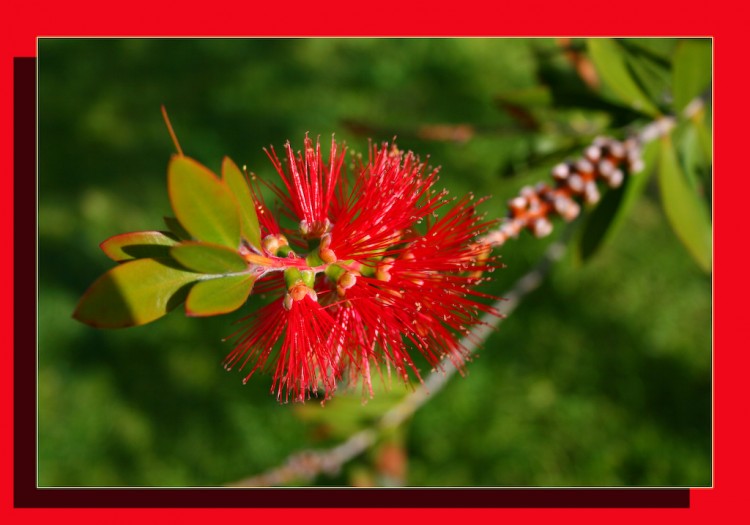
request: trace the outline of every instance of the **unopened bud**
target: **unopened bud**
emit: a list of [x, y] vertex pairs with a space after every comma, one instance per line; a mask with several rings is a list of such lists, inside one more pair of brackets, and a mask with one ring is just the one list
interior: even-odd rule
[[291, 310], [292, 304], [293, 304], [293, 300], [292, 296], [288, 293], [284, 296], [283, 305], [283, 306], [287, 311]]
[[513, 212], [519, 212], [525, 209], [528, 204], [527, 198], [522, 197], [516, 197], [511, 199], [508, 204]]
[[579, 193], [583, 192], [585, 184], [583, 178], [578, 174], [572, 174], [568, 179], [568, 185], [570, 189], [576, 193]]
[[609, 178], [615, 169], [615, 165], [608, 159], [605, 159], [598, 163], [598, 168], [599, 172], [605, 179]]
[[601, 153], [602, 153], [600, 148], [592, 145], [587, 148], [584, 153], [585, 157], [590, 161], [596, 163], [601, 157]]
[[274, 235], [270, 235], [262, 240], [262, 248], [268, 253], [274, 255], [278, 252], [279, 244], [278, 240]]
[[545, 217], [542, 217], [535, 220], [532, 224], [532, 230], [534, 235], [539, 238], [544, 237], [548, 235], [552, 232], [553, 226], [551, 222]]
[[624, 173], [618, 169], [613, 172], [608, 181], [610, 187], [615, 188], [619, 187], [622, 183], [624, 179]]
[[556, 212], [562, 216], [566, 212], [570, 205], [573, 201], [569, 197], [562, 195], [556, 197], [553, 201], [553, 205]]
[[277, 235], [271, 234], [264, 238], [261, 242], [262, 248], [268, 253], [272, 255], [277, 255], [281, 247], [288, 247], [288, 242], [285, 236], [280, 234]]
[[298, 301], [303, 299], [307, 294], [309, 289], [304, 283], [300, 282], [292, 287], [289, 291], [289, 294], [294, 301]]
[[611, 141], [608, 137], [598, 136], [594, 138], [593, 143], [594, 146], [603, 147], [608, 145]]
[[617, 160], [622, 160], [625, 156], [626, 152], [623, 144], [619, 142], [614, 141], [610, 143], [608, 149], [610, 154]]
[[346, 271], [339, 279], [337, 285], [345, 290], [350, 288], [354, 286], [357, 282], [357, 278], [356, 274]]
[[580, 213], [580, 207], [578, 203], [571, 199], [567, 199], [567, 204], [562, 210], [558, 212], [565, 222], [569, 222], [576, 218]]
[[629, 170], [631, 174], [635, 174], [641, 172], [644, 168], [645, 166], [643, 160], [640, 158], [635, 158], [637, 159], [632, 159], [629, 163]]
[[528, 185], [521, 188], [520, 193], [521, 196], [527, 198], [525, 199], [530, 199], [536, 197], [536, 193], [535, 189], [531, 186], [528, 186]]
[[375, 273], [375, 278], [382, 281], [388, 282], [392, 278], [389, 272], [392, 267], [395, 260], [390, 257], [386, 257], [377, 265]]
[[585, 159], [580, 159], [575, 163], [575, 167], [578, 172], [582, 174], [588, 174], [593, 173], [594, 167], [592, 163]]
[[326, 248], [327, 249], [320, 249], [319, 254], [322, 261], [329, 264], [335, 263], [338, 259], [334, 251]]
[[413, 252], [409, 250], [406, 250], [408, 251], [404, 251], [400, 256], [400, 259], [404, 261], [414, 261], [416, 258]]
[[321, 250], [329, 248], [331, 243], [332, 239], [330, 234], [326, 234], [321, 237], [320, 242], [320, 248]]
[[584, 197], [585, 201], [589, 204], [596, 204], [600, 199], [600, 194], [598, 189], [595, 183], [592, 181], [587, 183], [585, 188]]
[[561, 163], [557, 165], [552, 169], [552, 177], [558, 180], [563, 180], [569, 176], [570, 170], [569, 166], [565, 163]]

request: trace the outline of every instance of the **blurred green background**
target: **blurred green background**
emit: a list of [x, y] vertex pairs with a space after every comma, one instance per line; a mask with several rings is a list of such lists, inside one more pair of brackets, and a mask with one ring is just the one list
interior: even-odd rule
[[[365, 151], [367, 139], [392, 140], [442, 166], [441, 182], [455, 194], [493, 195], [482, 209], [495, 219], [522, 185], [544, 179], [554, 158], [579, 149], [596, 132], [634, 120], [628, 112], [600, 106], [543, 113], [536, 124], [499, 102], [502, 94], [532, 92], [543, 84], [586, 105], [589, 100], [571, 62], [554, 40], [498, 39], [41, 40], [39, 44], [39, 316], [38, 481], [40, 486], [214, 486], [262, 472], [302, 448], [329, 446], [370, 420], [407, 391], [399, 382], [363, 407], [358, 392], [320, 408], [313, 399], [304, 406], [280, 405], [269, 391], [271, 378], [258, 375], [243, 387], [240, 372], [225, 372], [220, 363], [230, 347], [220, 340], [234, 331], [231, 324], [255, 305], [219, 318], [185, 319], [181, 308], [153, 324], [121, 331], [98, 331], [70, 318], [79, 297], [96, 278], [113, 265], [97, 247], [106, 237], [128, 231], [163, 229], [162, 216], [171, 214], [166, 189], [166, 166], [173, 149], [158, 107], [165, 103], [185, 153], [218, 170], [223, 154], [262, 176], [273, 177], [263, 146], [300, 145], [306, 131], [327, 141], [332, 132], [356, 151]], [[585, 265], [569, 254], [488, 340], [463, 379], [457, 376], [394, 435], [332, 477], [317, 478], [319, 485], [398, 484], [428, 486], [703, 486], [711, 484], [711, 283], [668, 228], [653, 179], [618, 233]], [[499, 295], [529, 269], [563, 228], [559, 223], [550, 239], [536, 240], [526, 233], [500, 250], [506, 267], [486, 289]], [[671, 49], [675, 41], [649, 41], [642, 46], [656, 53]]]

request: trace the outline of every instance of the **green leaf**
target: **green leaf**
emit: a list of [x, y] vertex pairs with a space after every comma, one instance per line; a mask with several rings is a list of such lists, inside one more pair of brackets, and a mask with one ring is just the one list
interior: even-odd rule
[[627, 67], [626, 57], [623, 51], [613, 39], [591, 38], [588, 41], [588, 48], [594, 64], [602, 79], [612, 91], [625, 103], [632, 108], [655, 117], [659, 112], [638, 86]]
[[169, 257], [169, 248], [177, 243], [175, 236], [167, 232], [149, 231], [120, 234], [111, 237], [101, 243], [100, 247], [109, 258], [117, 262], [141, 258], [160, 258]]
[[136, 259], [114, 267], [95, 281], [82, 297], [73, 315], [78, 320], [96, 328], [121, 328], [146, 324], [163, 316], [183, 301], [187, 294], [187, 286], [200, 278], [199, 274], [176, 268], [174, 262], [167, 259]]
[[694, 98], [698, 96], [711, 85], [712, 71], [712, 55], [711, 42], [707, 40], [691, 39], [680, 42], [675, 52], [673, 71], [673, 87], [674, 107], [675, 113], [680, 113]]
[[260, 241], [260, 229], [254, 201], [247, 181], [244, 175], [233, 161], [228, 157], [224, 157], [222, 165], [222, 177], [237, 200], [240, 214], [241, 228], [242, 236], [252, 245], [259, 249], [261, 248]]
[[171, 248], [171, 256], [178, 262], [189, 269], [198, 272], [217, 275], [247, 271], [248, 265], [242, 256], [235, 250], [220, 245], [193, 241], [186, 241]]
[[626, 66], [630, 72], [633, 79], [640, 89], [654, 105], [665, 104], [668, 100], [668, 95], [671, 90], [671, 81], [672, 77], [671, 70], [667, 67], [655, 61], [650, 57], [639, 52], [637, 48], [625, 47]]
[[705, 110], [703, 110], [696, 113], [691, 120], [692, 125], [694, 126], [698, 135], [700, 145], [704, 155], [709, 165], [712, 163], [713, 148], [712, 141], [712, 131], [710, 125], [710, 121], [707, 117]]
[[682, 171], [670, 137], [666, 136], [661, 139], [659, 170], [659, 183], [662, 203], [673, 230], [696, 262], [705, 271], [710, 273], [712, 262], [712, 235], [710, 218], [703, 202], [696, 193], [692, 191]]
[[506, 91], [496, 95], [495, 100], [502, 104], [509, 104], [517, 106], [530, 107], [548, 107], [552, 105], [553, 97], [549, 86], [538, 85], [528, 88]]
[[682, 122], [672, 135], [678, 151], [678, 157], [683, 168], [683, 172], [692, 191], [702, 192], [703, 184], [702, 177], [709, 172], [710, 166], [700, 145], [700, 139], [696, 127], [690, 122], [686, 123]]
[[186, 302], [185, 309], [187, 315], [194, 317], [211, 316], [229, 313], [238, 309], [245, 303], [253, 287], [255, 276], [249, 275], [238, 275], [204, 280], [198, 283], [191, 289]]
[[192, 237], [201, 241], [214, 243], [237, 249], [240, 242], [240, 218], [236, 202], [226, 184], [204, 166], [192, 159], [184, 156], [173, 156], [168, 167], [168, 185], [171, 204], [177, 218], [180, 223]]
[[163, 219], [166, 225], [169, 230], [177, 239], [182, 240], [192, 240], [191, 236], [184, 228], [175, 217], [168, 217], [164, 216]]
[[654, 169], [658, 151], [657, 143], [652, 142], [646, 145], [643, 154], [644, 168], [640, 173], [628, 174], [620, 187], [606, 191], [601, 201], [587, 217], [583, 226], [578, 245], [578, 252], [581, 262], [587, 262], [607, 242], [616, 235], [638, 198], [643, 192]]

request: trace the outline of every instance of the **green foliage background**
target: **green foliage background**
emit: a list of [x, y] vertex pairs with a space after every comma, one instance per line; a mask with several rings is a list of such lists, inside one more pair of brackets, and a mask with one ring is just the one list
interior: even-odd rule
[[[217, 486], [273, 467], [295, 450], [334, 443], [407, 391], [398, 383], [362, 409], [358, 393], [320, 409], [313, 400], [303, 408], [279, 404], [269, 392], [270, 378], [260, 375], [243, 386], [240, 372], [225, 372], [219, 364], [230, 347], [220, 339], [233, 331], [231, 323], [253, 308], [217, 318], [185, 319], [181, 309], [150, 325], [119, 331], [97, 331], [70, 318], [81, 293], [112, 264], [97, 247], [102, 240], [121, 232], [163, 228], [162, 216], [171, 214], [166, 189], [166, 166], [173, 149], [158, 108], [165, 103], [185, 153], [218, 171], [223, 154], [262, 176], [274, 176], [261, 148], [290, 141], [299, 146], [306, 131], [327, 141], [331, 133], [357, 151], [365, 151], [368, 135], [377, 141], [393, 139], [442, 166], [441, 182], [455, 194], [494, 195], [483, 208], [491, 218], [504, 215], [504, 204], [522, 185], [545, 178], [548, 166], [528, 170], [525, 161], [539, 153], [577, 145], [567, 139], [618, 123], [611, 113], [570, 111], [530, 133], [496, 105], [497, 94], [536, 88], [543, 82], [564, 88], [576, 85], [576, 77], [553, 40], [493, 39], [136, 40], [41, 40], [39, 44], [39, 325], [38, 479], [40, 486]], [[388, 479], [374, 451], [348, 465], [337, 477], [319, 479], [318, 484], [395, 483], [429, 486], [494, 486], [707, 485], [711, 483], [711, 284], [670, 231], [653, 180], [618, 232], [586, 266], [571, 256], [557, 265], [541, 289], [529, 296], [488, 341], [463, 378], [455, 377], [391, 441], [404, 449], [408, 460], [404, 479]], [[499, 250], [507, 268], [495, 273], [491, 291], [500, 294], [533, 265], [550, 239], [539, 241], [526, 234]], [[470, 124], [476, 132], [467, 142], [426, 140], [419, 126]], [[646, 43], [655, 49], [672, 49], [674, 41]]]

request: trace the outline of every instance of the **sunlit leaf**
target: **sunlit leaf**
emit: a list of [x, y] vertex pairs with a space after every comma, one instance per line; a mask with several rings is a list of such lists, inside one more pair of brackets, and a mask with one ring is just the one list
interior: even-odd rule
[[658, 147], [657, 143], [651, 142], [645, 148], [643, 154], [644, 167], [641, 172], [628, 175], [620, 187], [606, 190], [601, 201], [586, 218], [583, 226], [578, 245], [578, 254], [582, 262], [588, 261], [607, 242], [616, 235], [638, 198], [643, 192], [654, 169], [657, 157]]
[[712, 55], [711, 42], [707, 40], [690, 39], [680, 42], [675, 52], [673, 72], [673, 86], [674, 108], [677, 113], [681, 112], [694, 98], [698, 96], [711, 85], [712, 71]]
[[658, 115], [659, 111], [646, 96], [636, 83], [627, 67], [626, 57], [623, 51], [613, 39], [590, 38], [588, 42], [588, 48], [597, 70], [605, 83], [625, 104], [634, 109], [653, 116]]
[[219, 275], [229, 273], [241, 272], [247, 270], [247, 264], [243, 257], [235, 250], [220, 245], [191, 241], [187, 241], [171, 248], [171, 256], [182, 265], [191, 270], [202, 273]]
[[222, 177], [225, 182], [238, 202], [240, 215], [242, 236], [251, 244], [260, 249], [260, 229], [254, 201], [247, 181], [245, 176], [236, 165], [229, 157], [224, 157], [222, 165]]
[[204, 166], [189, 157], [173, 156], [168, 167], [168, 189], [172, 207], [179, 222], [191, 236], [201, 241], [216, 243], [235, 249], [239, 247], [241, 227], [237, 203], [226, 184]]
[[160, 258], [169, 257], [169, 248], [177, 243], [175, 236], [168, 232], [150, 231], [144, 231], [121, 234], [111, 237], [101, 243], [100, 247], [109, 258], [117, 262], [140, 258]]
[[199, 279], [201, 275], [177, 268], [174, 262], [167, 259], [136, 259], [114, 267], [94, 282], [81, 299], [73, 315], [77, 320], [98, 328], [119, 328], [142, 325], [158, 319], [183, 302], [187, 293], [187, 285]]
[[668, 219], [677, 236], [699, 266], [706, 272], [710, 272], [712, 263], [712, 236], [710, 219], [704, 203], [690, 187], [683, 173], [679, 163], [670, 136], [664, 136], [661, 142], [659, 169], [659, 183], [662, 202]]
[[253, 275], [235, 275], [213, 279], [207, 279], [199, 282], [192, 287], [186, 301], [185, 310], [187, 315], [195, 317], [225, 314], [236, 310], [244, 304], [252, 289], [255, 279]]
[[712, 140], [712, 131], [710, 125], [710, 120], [706, 114], [705, 109], [695, 114], [691, 120], [691, 124], [695, 127], [698, 137], [700, 146], [707, 161], [710, 165], [712, 162], [713, 151]]

